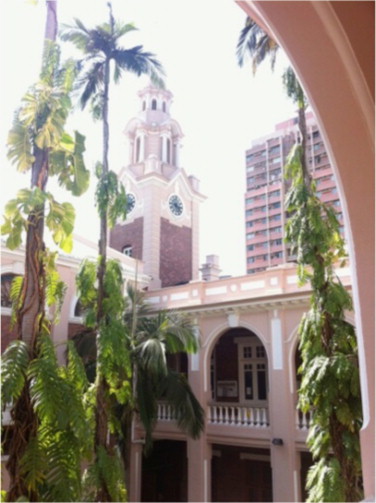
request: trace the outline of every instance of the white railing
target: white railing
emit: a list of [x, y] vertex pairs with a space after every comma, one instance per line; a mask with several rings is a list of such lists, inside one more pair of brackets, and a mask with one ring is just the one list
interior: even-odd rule
[[157, 416], [157, 420], [160, 421], [174, 421], [176, 420], [176, 416], [174, 412], [174, 410], [172, 406], [165, 403], [158, 403]]
[[304, 413], [299, 410], [296, 410], [296, 425], [297, 429], [302, 430], [308, 430], [310, 426], [312, 415], [311, 411]]
[[225, 425], [251, 427], [269, 427], [268, 413], [268, 409], [264, 407], [253, 407], [219, 404], [212, 404], [208, 406], [208, 423], [210, 424]]

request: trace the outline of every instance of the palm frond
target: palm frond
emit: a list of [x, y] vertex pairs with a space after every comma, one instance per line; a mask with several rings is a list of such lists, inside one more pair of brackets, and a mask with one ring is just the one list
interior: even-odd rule
[[115, 49], [112, 53], [112, 59], [114, 59], [121, 70], [125, 70], [135, 74], [138, 76], [145, 75], [163, 77], [164, 71], [162, 66], [152, 53], [143, 51], [143, 46], [136, 46], [130, 49]]
[[185, 376], [176, 372], [170, 370], [165, 378], [160, 381], [159, 390], [161, 396], [173, 407], [179, 428], [186, 432], [193, 438], [197, 438], [203, 430], [204, 426], [204, 410], [195, 396]]
[[76, 26], [72, 26], [63, 24], [60, 33], [60, 38], [64, 41], [69, 41], [73, 43], [78, 49], [85, 53], [89, 53], [90, 37], [90, 32], [79, 19], [75, 19]]
[[158, 375], [164, 375], [167, 371], [166, 348], [163, 340], [158, 337], [158, 334], [154, 334], [154, 336], [150, 336], [144, 339], [141, 343], [136, 346], [135, 350], [134, 359], [138, 360], [139, 364], [143, 369], [151, 374]]
[[137, 373], [136, 390], [136, 401], [140, 419], [145, 429], [145, 433], [146, 451], [151, 447], [152, 439], [152, 433], [157, 417], [157, 400], [160, 396], [157, 390], [155, 382], [150, 374], [142, 368], [139, 368]]
[[254, 45], [256, 44], [256, 35], [255, 33], [257, 24], [247, 16], [245, 25], [240, 34], [239, 37], [236, 50], [239, 66], [243, 66], [246, 57], [249, 53], [252, 54]]
[[98, 92], [102, 92], [103, 82], [104, 60], [95, 60], [86, 71], [85, 73], [81, 75], [77, 82], [77, 89], [83, 89], [80, 99], [81, 108], [84, 109], [86, 106], [89, 100], [93, 98]]
[[138, 30], [133, 23], [130, 23], [124, 24], [118, 21], [115, 21], [114, 32], [114, 38], [117, 39], [121, 38], [123, 36], [129, 32]]
[[247, 56], [251, 57], [253, 73], [255, 74], [258, 67], [264, 60], [268, 56], [270, 56], [272, 69], [274, 69], [276, 58], [276, 54], [279, 48], [278, 44], [254, 21], [247, 16], [245, 25], [240, 34], [237, 45], [236, 52], [239, 66], [242, 67]]

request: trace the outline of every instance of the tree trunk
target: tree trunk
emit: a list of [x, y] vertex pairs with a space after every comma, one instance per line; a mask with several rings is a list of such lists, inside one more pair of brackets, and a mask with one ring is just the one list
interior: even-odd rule
[[298, 104], [298, 124], [300, 132], [301, 138], [301, 145], [302, 149], [301, 160], [301, 164], [303, 172], [304, 181], [307, 189], [310, 189], [311, 179], [307, 163], [307, 131], [305, 111], [304, 100], [304, 92], [299, 83], [298, 85], [301, 98], [301, 103]]
[[[105, 297], [104, 280], [106, 271], [107, 249], [107, 207], [100, 214], [99, 260], [97, 277], [98, 282], [97, 324], [99, 332], [98, 337], [100, 337], [101, 326], [106, 322], [103, 310], [103, 301]], [[95, 441], [96, 460], [98, 463], [98, 451], [102, 448], [107, 452], [109, 451], [108, 440], [108, 409], [106, 400], [107, 388], [105, 380], [100, 376], [98, 376], [98, 384], [96, 398], [96, 413], [95, 418], [96, 422]], [[109, 170], [108, 163], [109, 135], [108, 112], [109, 80], [109, 62], [108, 58], [105, 65], [103, 107], [103, 165], [100, 183], [100, 191], [103, 191], [103, 197], [107, 199], [107, 190], [108, 192], [107, 179]], [[101, 476], [100, 485], [96, 497], [96, 501], [107, 502], [112, 501], [105, 482]]]
[[[43, 240], [44, 234], [44, 205], [41, 205], [35, 212], [29, 216], [27, 223], [27, 234], [25, 256], [25, 270], [21, 298], [21, 305], [17, 315], [17, 337], [29, 345], [30, 360], [36, 356], [36, 346], [45, 314], [45, 276], [43, 262], [43, 255], [45, 248]], [[7, 495], [7, 501], [15, 501], [22, 496], [27, 497], [31, 501], [38, 501], [38, 495], [34, 492], [27, 490], [20, 468], [20, 462], [31, 439], [35, 437], [38, 425], [38, 421], [30, 399], [29, 382], [26, 381], [22, 393], [12, 409], [11, 414], [13, 425], [13, 436], [7, 466], [10, 477], [9, 489]], [[35, 160], [31, 172], [31, 188], [37, 187], [44, 192], [48, 179], [48, 150], [41, 150], [34, 144], [34, 152]], [[46, 0], [47, 9], [45, 35], [46, 39], [55, 41], [57, 32], [56, 1]]]

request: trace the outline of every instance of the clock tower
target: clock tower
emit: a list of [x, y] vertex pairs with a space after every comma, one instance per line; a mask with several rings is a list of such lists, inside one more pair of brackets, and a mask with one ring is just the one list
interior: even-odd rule
[[199, 180], [192, 175], [188, 176], [180, 165], [179, 156], [183, 134], [179, 124], [170, 115], [172, 92], [150, 85], [138, 93], [140, 100], [140, 111], [137, 116], [129, 121], [124, 132], [128, 139], [130, 148], [129, 164], [120, 171], [119, 178], [124, 185], [128, 196], [128, 212], [126, 220], [117, 224], [110, 234], [110, 247], [144, 261], [144, 272], [151, 276], [150, 288], [165, 287], [185, 283], [198, 278], [199, 268], [198, 226], [199, 222], [199, 205], [205, 198], [199, 191]]

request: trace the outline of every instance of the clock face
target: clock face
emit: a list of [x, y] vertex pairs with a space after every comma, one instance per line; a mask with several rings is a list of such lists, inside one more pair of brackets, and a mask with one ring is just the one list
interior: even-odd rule
[[174, 215], [179, 216], [183, 213], [183, 203], [179, 196], [175, 195], [172, 195], [169, 199], [169, 206], [170, 210]]
[[128, 193], [127, 196], [127, 212], [129, 213], [134, 209], [136, 200], [134, 194], [130, 193]]

